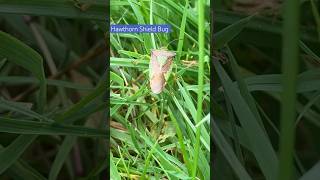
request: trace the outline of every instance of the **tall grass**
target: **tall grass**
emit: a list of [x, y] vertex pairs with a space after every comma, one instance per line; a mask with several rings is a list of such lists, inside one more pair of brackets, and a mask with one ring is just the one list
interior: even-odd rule
[[[209, 19], [205, 17], [204, 13], [208, 12], [209, 1], [128, 1], [122, 1], [121, 6], [115, 1], [111, 1], [111, 21], [115, 24], [171, 24], [172, 32], [168, 34], [111, 34], [111, 110], [111, 149], [112, 157], [110, 163], [114, 165], [111, 170], [115, 177], [138, 179], [210, 179], [209, 155], [210, 151], [209, 120], [210, 99], [209, 94], [210, 72], [208, 67], [209, 61], [205, 59], [209, 52], [209, 41], [205, 41], [209, 36], [209, 27], [204, 25]], [[166, 47], [171, 51], [175, 51], [177, 55], [173, 62], [173, 66], [164, 91], [159, 95], [153, 94], [150, 90], [149, 84], [148, 67], [150, 59], [150, 50], [154, 47]], [[198, 16], [202, 25], [198, 29]], [[200, 12], [193, 8], [199, 8]]]
[[[236, 3], [225, 4], [221, 1], [215, 1], [213, 6], [215, 11], [214, 54], [214, 67], [217, 79], [213, 100], [214, 108], [213, 116], [214, 120], [213, 137], [216, 147], [214, 162], [214, 175], [216, 179], [315, 179], [319, 178], [319, 148], [318, 144], [319, 112], [319, 103], [318, 99], [319, 87], [319, 61], [318, 52], [319, 42], [317, 38], [317, 11], [315, 7], [316, 3], [308, 1], [285, 1], [283, 6], [275, 4], [269, 8], [274, 8], [271, 14], [267, 10], [251, 4], [251, 8], [255, 8], [259, 13], [249, 13], [250, 4], [243, 3], [248, 7], [245, 11]], [[307, 9], [313, 13], [300, 12], [299, 9]], [[231, 168], [233, 173], [229, 174]]]
[[105, 162], [107, 158], [105, 154], [107, 136], [105, 126], [105, 120], [101, 113], [106, 112], [106, 102], [102, 99], [106, 91], [105, 69], [100, 64], [105, 64], [104, 45], [105, 20], [107, 13], [105, 12], [106, 6], [103, 1], [89, 2], [82, 1], [81, 7], [76, 2], [56, 1], [44, 1], [34, 0], [30, 1], [14, 0], [14, 1], [0, 1], [0, 81], [1, 85], [0, 96], [0, 133], [0, 175], [0, 179], [70, 179], [83, 178], [87, 179], [104, 178], [106, 166]]
[[283, 40], [282, 53], [283, 90], [285, 92], [282, 94], [281, 105], [281, 123], [280, 146], [280, 157], [279, 180], [288, 180], [294, 178], [293, 172], [294, 168], [293, 159], [294, 150], [295, 134], [295, 121], [297, 117], [296, 114], [296, 98], [297, 74], [299, 70], [299, 36], [300, 12], [299, 1], [285, 1], [284, 8]]
[[[199, 53], [198, 74], [198, 79], [197, 110], [197, 117], [196, 122], [197, 124], [201, 121], [202, 117], [203, 110], [202, 105], [203, 107], [203, 93], [204, 79], [203, 81], [204, 75], [204, 66], [205, 46], [205, 31], [204, 27], [205, 23], [205, 20], [204, 15], [205, 17], [204, 1], [200, 0], [198, 3], [198, 33]], [[199, 155], [200, 141], [201, 130], [201, 126], [198, 126], [196, 132], [196, 141], [195, 148], [194, 161], [193, 172], [192, 177], [195, 178], [196, 174], [197, 167]]]

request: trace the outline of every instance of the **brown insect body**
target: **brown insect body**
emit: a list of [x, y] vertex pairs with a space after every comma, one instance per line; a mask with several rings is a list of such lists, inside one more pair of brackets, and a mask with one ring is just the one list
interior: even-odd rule
[[158, 73], [153, 75], [151, 81], [150, 80], [150, 85], [152, 92], [156, 93], [157, 94], [158, 94], [163, 91], [164, 88], [166, 83], [165, 82], [165, 78], [163, 73]]
[[[150, 86], [153, 93], [158, 94], [162, 92], [166, 84], [165, 75], [170, 69], [175, 53], [173, 52], [162, 50], [154, 50], [151, 52], [150, 71]], [[161, 61], [163, 62], [159, 62], [159, 60]]]

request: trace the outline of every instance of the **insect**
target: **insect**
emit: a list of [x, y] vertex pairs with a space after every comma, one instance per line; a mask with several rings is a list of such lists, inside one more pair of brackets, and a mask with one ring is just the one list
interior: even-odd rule
[[156, 94], [158, 94], [162, 92], [166, 84], [166, 73], [170, 70], [173, 60], [173, 59], [176, 54], [175, 52], [160, 49], [158, 50], [152, 50], [151, 53], [151, 58], [149, 66], [149, 74], [151, 91]]

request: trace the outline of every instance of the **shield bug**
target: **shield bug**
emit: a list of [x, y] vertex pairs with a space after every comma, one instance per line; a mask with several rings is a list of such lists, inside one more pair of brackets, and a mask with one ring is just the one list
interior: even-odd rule
[[173, 60], [173, 59], [176, 54], [175, 52], [159, 49], [161, 50], [152, 50], [151, 53], [151, 58], [149, 66], [149, 74], [151, 91], [156, 94], [158, 94], [162, 92], [166, 84], [166, 73], [170, 70]]

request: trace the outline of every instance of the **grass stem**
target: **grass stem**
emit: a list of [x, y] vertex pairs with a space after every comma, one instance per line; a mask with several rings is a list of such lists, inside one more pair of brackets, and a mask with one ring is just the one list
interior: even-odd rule
[[280, 165], [278, 175], [278, 180], [289, 180], [293, 179], [293, 156], [294, 152], [295, 130], [296, 108], [295, 106], [296, 102], [296, 97], [297, 75], [299, 67], [299, 11], [300, 5], [299, 0], [286, 0], [284, 6], [284, 10], [283, 41], [282, 54], [283, 90], [281, 102], [281, 117], [280, 152]]
[[[198, 5], [198, 33], [199, 53], [198, 74], [198, 86], [197, 107], [197, 114], [196, 123], [200, 122], [202, 118], [202, 111], [203, 93], [203, 89], [204, 83], [203, 85], [204, 71], [204, 66], [205, 46], [205, 29], [204, 24], [205, 26], [204, 7], [204, 2], [203, 0], [199, 0]], [[192, 178], [195, 179], [197, 168], [199, 155], [200, 145], [201, 126], [198, 126], [196, 132], [196, 139], [195, 150], [193, 168], [192, 174]]]

